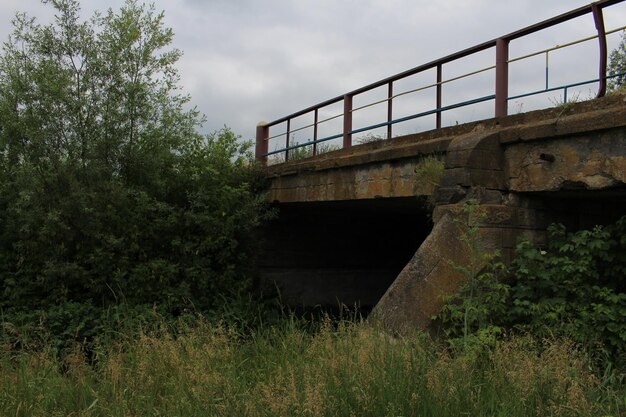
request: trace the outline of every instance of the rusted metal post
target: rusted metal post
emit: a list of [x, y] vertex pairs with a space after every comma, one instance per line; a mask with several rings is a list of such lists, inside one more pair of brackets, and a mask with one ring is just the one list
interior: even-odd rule
[[347, 148], [351, 147], [352, 143], [352, 133], [351, 135], [352, 127], [352, 110], [353, 96], [346, 94], [344, 97], [343, 127], [343, 148]]
[[286, 163], [289, 159], [289, 154], [290, 138], [289, 139], [290, 131], [290, 119], [287, 119], [287, 123], [286, 142], [285, 157], [285, 161]]
[[[436, 106], [437, 110], [441, 109], [442, 103], [442, 65], [438, 63], [436, 70], [437, 70], [436, 79]], [[442, 118], [441, 111], [437, 111], [436, 116], [436, 127], [437, 129], [441, 128]]]
[[387, 123], [388, 121], [387, 130], [387, 139], [391, 139], [392, 137], [392, 130], [393, 130], [391, 122], [393, 119], [393, 107], [392, 103], [393, 95], [393, 82], [389, 82], [388, 85], [388, 90], [387, 113]]
[[500, 38], [496, 40], [496, 69], [495, 92], [495, 117], [506, 116], [508, 111], [508, 59], [509, 41], [505, 39]]
[[597, 98], [604, 96], [606, 92], [607, 58], [607, 48], [606, 35], [603, 17], [602, 9], [597, 6], [597, 4], [591, 4], [594, 20], [598, 35], [600, 56], [599, 59], [599, 87], [597, 95]]
[[256, 138], [255, 157], [261, 164], [266, 165], [267, 163], [268, 143], [269, 133], [269, 126], [266, 125], [265, 122], [260, 122], [256, 128]]
[[318, 127], [318, 111], [317, 107], [314, 111], [313, 135], [313, 156], [317, 155], [317, 147]]

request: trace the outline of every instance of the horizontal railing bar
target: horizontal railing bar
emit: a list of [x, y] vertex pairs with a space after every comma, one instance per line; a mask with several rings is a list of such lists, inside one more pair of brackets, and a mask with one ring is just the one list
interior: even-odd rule
[[626, 26], [624, 26], [608, 31], [605, 32], [606, 35], [612, 34], [616, 32], [623, 31], [621, 30], [626, 30]]
[[341, 113], [334, 116], [324, 119], [323, 119], [320, 121], [318, 121], [318, 125], [325, 122], [338, 118], [343, 116], [343, 113]]
[[280, 153], [299, 148], [307, 146], [311, 146], [315, 143], [325, 142], [330, 140], [339, 138], [343, 136], [343, 133], [341, 133], [313, 141], [310, 141], [300, 144], [293, 145], [289, 147], [283, 148], [266, 153], [265, 156], [269, 156]]
[[[596, 79], [584, 81], [579, 82], [550, 88], [546, 89], [533, 91], [534, 92], [525, 93], [509, 97], [508, 100], [511, 100], [530, 96], [545, 93], [583, 85], [599, 82], [601, 80], [597, 77]], [[626, 72], [621, 73], [608, 75], [607, 74], [607, 79], [618, 77], [626, 74]]]
[[308, 125], [306, 125], [299, 128], [293, 129], [290, 130], [290, 133], [292, 133], [300, 131], [314, 126], [314, 123]]
[[[457, 103], [439, 108], [389, 121], [361, 128], [351, 130], [348, 134], [353, 134], [386, 126], [430, 115], [482, 102], [494, 99], [496, 95], [489, 95], [475, 99]], [[306, 146], [310, 146], [314, 143], [318, 143], [342, 137], [343, 133], [334, 135], [315, 141], [311, 141], [266, 153], [265, 156], [269, 156], [275, 154]]]
[[267, 138], [267, 140], [270, 140], [278, 137], [283, 136], [289, 132], [285, 131], [284, 132], [277, 134], [273, 136]]
[[[428, 111], [390, 121], [352, 130], [350, 134], [359, 133], [365, 131], [387, 126], [387, 125], [394, 124], [433, 114], [440, 113], [445, 111], [470, 105], [494, 99], [496, 95], [490, 95], [476, 99], [457, 103], [437, 109], [433, 109]], [[508, 100], [511, 100], [558, 90], [599, 82], [599, 79], [594, 79], [581, 82], [569, 84], [551, 88], [509, 97]], [[343, 133], [333, 135], [316, 141], [312, 141], [269, 152], [265, 155], [267, 156], [307, 146], [311, 146], [315, 143], [318, 143], [342, 137]], [[626, 75], [626, 72], [608, 75], [607, 79], [616, 77]]]
[[594, 83], [599, 81], [599, 79], [593, 79], [595, 80], [590, 80], [572, 84], [564, 85], [556, 87], [551, 87], [547, 89], [538, 90], [509, 97], [508, 100], [512, 100], [526, 97], [539, 94], [545, 93], [572, 87]]
[[591, 40], [596, 39], [599, 35], [595, 35], [586, 38], [574, 41], [561, 45], [556, 45], [556, 46], [539, 51], [518, 57], [510, 59], [506, 62], [511, 63], [518, 61], [529, 58], [549, 52], [557, 50], [578, 44]]
[[562, 14], [527, 27], [513, 32], [501, 37], [501, 38], [509, 41], [528, 35], [573, 19], [592, 12], [592, 5], [594, 5], [600, 9], [619, 3], [624, 0], [602, 0], [578, 8]]
[[[512, 63], [517, 61], [544, 54], [545, 53], [561, 49], [578, 44], [591, 40], [598, 38], [598, 34], [585, 38], [570, 42], [565, 44], [559, 45], [539, 51], [518, 57], [508, 60], [508, 63]], [[606, 35], [621, 31], [626, 29], [626, 26], [622, 26], [622, 27], [614, 29], [610, 31], [606, 31]]]
[[[270, 127], [288, 120], [329, 105], [342, 101], [346, 95], [353, 96], [371, 90], [398, 80], [458, 59], [477, 53], [495, 46], [498, 38], [473, 46], [438, 59], [402, 72], [341, 95], [309, 107], [289, 115], [265, 124], [265, 126]], [[601, 0], [591, 4], [586, 5], [565, 13], [500, 37], [499, 38], [510, 41], [581, 16], [592, 12], [592, 4], [600, 9], [619, 3], [624, 0]]]
[[417, 118], [426, 116], [470, 105], [494, 99], [495, 95], [490, 95], [454, 104], [431, 110], [404, 117], [390, 121], [377, 124], [353, 130], [350, 133], [352, 134], [374, 129], [392, 124], [403, 122]]
[[[318, 125], [325, 122], [338, 118], [343, 116], [343, 112], [334, 116], [321, 120], [317, 122]], [[293, 133], [308, 128], [315, 126], [315, 122], [311, 124], [295, 129], [291, 130], [290, 129], [289, 133]], [[288, 132], [286, 131], [283, 132], [267, 138], [267, 140], [270, 140], [278, 137], [283, 136]]]
[[461, 79], [484, 72], [495, 69], [495, 65], [488, 67], [445, 80], [440, 82], [409, 90], [396, 94], [389, 98], [387, 98], [368, 104], [358, 107], [352, 110], [352, 112], [383, 103], [401, 96], [421, 91]]
[[431, 88], [461, 79], [474, 75], [494, 69], [495, 69], [495, 65], [487, 67], [468, 73], [455, 77], [436, 83], [423, 87], [399, 93], [392, 98], [394, 98], [411, 93], [421, 91], [425, 89]]
[[351, 112], [353, 113], [357, 111], [383, 103], [387, 102], [396, 97], [394, 96], [390, 97], [392, 98], [387, 98], [374, 102], [358, 107], [352, 109]]
[[265, 124], [265, 126], [270, 127], [284, 122], [289, 119], [295, 118], [305, 114], [329, 105], [334, 104], [343, 100], [344, 96], [342, 95], [325, 101], [309, 107], [292, 114], [273, 121]]

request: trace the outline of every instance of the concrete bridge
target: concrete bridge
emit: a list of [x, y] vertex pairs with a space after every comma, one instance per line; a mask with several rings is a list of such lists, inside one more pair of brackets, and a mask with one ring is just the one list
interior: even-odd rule
[[[268, 197], [280, 210], [277, 220], [270, 224], [260, 262], [263, 282], [277, 284], [286, 302], [292, 305], [335, 305], [339, 302], [370, 307], [391, 328], [401, 332], [404, 327], [425, 327], [442, 305], [441, 296], [453, 293], [466, 279], [451, 264], [466, 265], [469, 260], [468, 248], [459, 238], [461, 231], [454, 219], [463, 216], [463, 205], [474, 199], [488, 214], [479, 224], [480, 236], [486, 251], [499, 250], [505, 262], [511, 259], [516, 242], [521, 238], [541, 240], [549, 223], [561, 222], [574, 229], [609, 222], [626, 213], [626, 95], [617, 95], [550, 109], [503, 117], [356, 146], [314, 157], [268, 167], [269, 190]], [[440, 172], [437, 168], [437, 160], [442, 160]]]
[[[258, 258], [262, 284], [278, 286], [286, 303], [295, 306], [358, 304], [364, 311], [370, 311], [390, 329], [400, 332], [408, 328], [427, 327], [432, 316], [442, 307], [442, 296], [454, 293], [466, 279], [455, 267], [480, 258], [462, 240], [464, 224], [475, 223], [483, 252], [497, 251], [506, 263], [512, 259], [516, 242], [522, 237], [541, 242], [548, 224], [559, 221], [574, 229], [609, 222], [626, 213], [626, 96], [618, 93], [604, 98], [608, 79], [625, 75], [607, 73], [607, 34], [620, 32], [624, 27], [607, 30], [604, 26], [604, 12], [623, 0], [602, 0], [406, 71], [257, 127], [256, 157], [265, 165], [273, 154], [282, 154], [286, 162], [267, 167], [268, 197], [281, 213], [266, 231], [264, 249]], [[552, 51], [598, 39], [598, 78], [553, 86], [549, 75], [548, 56]], [[592, 17], [598, 34], [519, 57], [509, 57], [509, 44], [526, 36], [587, 15]], [[545, 54], [545, 88], [511, 96], [507, 89], [516, 82], [508, 77], [508, 64]], [[443, 90], [453, 81], [491, 72], [494, 78], [493, 94], [455, 103], [443, 104]], [[495, 118], [442, 129], [442, 112], [493, 100]], [[561, 90], [564, 104], [550, 109], [507, 116], [509, 100]], [[431, 89], [436, 107], [407, 116], [395, 117], [393, 102], [397, 97]], [[491, 49], [495, 55], [494, 65], [444, 80], [445, 65]], [[435, 130], [393, 138], [393, 125], [426, 116], [435, 116]], [[398, 81], [429, 70], [437, 77], [433, 84], [402, 92], [395, 91]], [[386, 114], [369, 126], [353, 127], [355, 114], [366, 108], [386, 104]], [[567, 103], [568, 89], [592, 84], [598, 87], [597, 99], [578, 103]], [[361, 132], [385, 127], [387, 139], [353, 146], [352, 136]], [[354, 108], [354, 97], [383, 88], [387, 98]], [[340, 117], [344, 128], [336, 134], [320, 138], [318, 126]], [[344, 142], [341, 150], [319, 154], [319, 144], [336, 139]], [[485, 218], [469, 219], [463, 208], [475, 201]], [[313, 138], [304, 144], [293, 141], [293, 134], [310, 129]], [[343, 103], [343, 113], [322, 119], [323, 112], [338, 103]], [[285, 138], [285, 148], [269, 151], [270, 140]], [[313, 157], [294, 159], [300, 149], [311, 149]], [[304, 117], [312, 117], [312, 124], [293, 128]], [[269, 130], [283, 126], [286, 130], [272, 136]]]

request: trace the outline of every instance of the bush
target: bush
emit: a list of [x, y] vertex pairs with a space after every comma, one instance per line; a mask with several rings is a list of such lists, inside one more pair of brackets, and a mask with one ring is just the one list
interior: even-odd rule
[[624, 361], [626, 352], [626, 215], [611, 226], [597, 226], [590, 230], [567, 232], [563, 225], [555, 224], [548, 228], [548, 244], [543, 248], [526, 241], [519, 243], [516, 249], [516, 257], [507, 273], [499, 276], [495, 272], [501, 269], [502, 264], [493, 264], [485, 270], [472, 273], [470, 278], [457, 295], [451, 297], [438, 318], [443, 322], [447, 334], [453, 344], [484, 343], [493, 345], [495, 338], [507, 330], [530, 333], [536, 337], [566, 337], [587, 347], [605, 349], [609, 357], [620, 362]]
[[547, 247], [543, 250], [527, 242], [520, 243], [517, 248], [517, 257], [513, 264], [515, 281], [511, 288], [511, 306], [506, 318], [510, 325], [540, 335], [556, 334], [566, 335], [576, 341], [586, 344], [602, 343], [615, 354], [623, 355], [626, 350], [626, 216], [610, 226], [597, 226], [590, 230], [567, 232], [563, 225], [552, 225], [549, 229], [549, 239]]
[[167, 49], [174, 35], [163, 26], [163, 15], [129, 0], [121, 9], [81, 22], [78, 2], [71, 0], [50, 1], [57, 13], [55, 23], [44, 27], [22, 14], [14, 20], [15, 31], [0, 56], [0, 306], [4, 321], [36, 326], [40, 323], [57, 336], [78, 338], [92, 337], [103, 322], [103, 311], [120, 304], [150, 312], [154, 304], [165, 314], [177, 315], [187, 310], [213, 311], [249, 289], [251, 259], [254, 254], [254, 228], [267, 216], [248, 143], [242, 145], [236, 135], [226, 128], [205, 137], [196, 132], [203, 119], [195, 109], [184, 110], [190, 98], [180, 94], [175, 66], [180, 51]]

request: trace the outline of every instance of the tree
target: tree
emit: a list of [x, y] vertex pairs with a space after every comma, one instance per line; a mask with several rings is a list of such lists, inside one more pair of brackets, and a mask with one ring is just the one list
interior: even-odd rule
[[626, 30], [622, 34], [622, 39], [618, 46], [611, 52], [608, 70], [609, 75], [617, 75], [616, 77], [611, 79], [609, 83], [609, 90], [613, 91], [622, 88], [626, 85]]
[[189, 97], [181, 93], [175, 64], [182, 53], [169, 47], [174, 33], [163, 25], [163, 14], [130, 0], [120, 9], [82, 21], [77, 0], [50, 0], [57, 14], [53, 23], [44, 26], [22, 13], [13, 19], [14, 30], [0, 57], [0, 300], [0, 308], [7, 317], [31, 317], [29, 310], [64, 329], [69, 325], [88, 328], [85, 317], [96, 320], [99, 313], [122, 300], [132, 306], [155, 305], [172, 314], [192, 305], [202, 310], [213, 309], [224, 296], [247, 288], [253, 229], [264, 217], [264, 204], [255, 189], [250, 153], [227, 128], [203, 138], [197, 131], [203, 119], [195, 108], [187, 111]]

